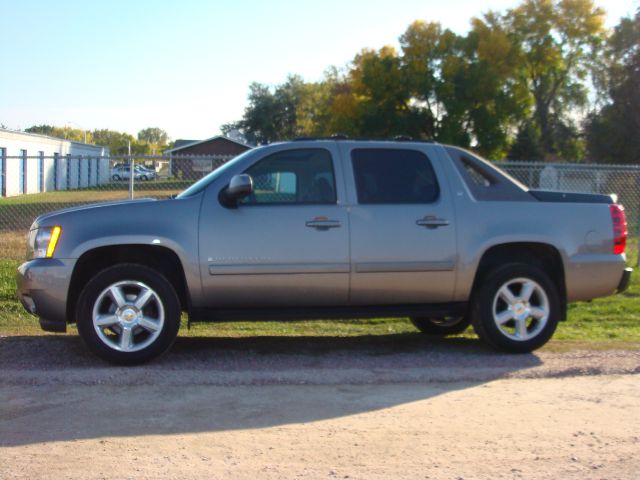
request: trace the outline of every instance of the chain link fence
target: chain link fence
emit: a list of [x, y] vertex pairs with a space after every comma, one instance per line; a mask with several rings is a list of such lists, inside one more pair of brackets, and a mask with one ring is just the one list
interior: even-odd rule
[[[1, 157], [0, 240], [0, 259], [23, 259], [26, 234], [35, 217], [50, 211], [92, 203], [146, 197], [167, 198], [178, 193], [231, 158], [230, 156], [194, 156], [98, 157], [61, 155], [47, 156], [34, 156]], [[615, 193], [626, 209], [630, 235], [640, 235], [640, 166], [633, 166], [524, 162], [497, 162], [498, 166], [529, 187], [537, 189], [610, 194]], [[280, 190], [286, 191], [286, 179], [281, 179]], [[272, 188], [271, 184], [261, 186]]]
[[136, 198], [168, 198], [180, 192], [233, 157], [220, 155], [214, 156], [197, 156], [179, 157], [150, 156], [138, 157], [121, 156], [101, 157], [62, 155], [44, 156], [24, 156], [1, 156], [0, 161], [0, 260], [8, 259], [19, 260], [24, 257], [26, 245], [26, 235], [31, 224], [37, 216], [51, 211], [93, 203], [125, 200]]
[[495, 164], [515, 178], [532, 189], [549, 190], [583, 193], [615, 194], [625, 208], [630, 234], [636, 236], [640, 234], [640, 166], [559, 163], [525, 162], [496, 162]]

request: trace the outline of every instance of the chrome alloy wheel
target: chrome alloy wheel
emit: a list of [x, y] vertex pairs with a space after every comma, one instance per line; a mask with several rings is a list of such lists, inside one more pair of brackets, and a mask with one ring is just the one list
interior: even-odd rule
[[544, 328], [548, 320], [550, 312], [549, 300], [543, 288], [536, 282], [528, 278], [516, 278], [508, 281], [499, 288], [493, 300], [493, 319], [501, 333], [510, 339], [517, 341], [527, 341], [537, 336]]
[[124, 280], [111, 285], [101, 292], [94, 304], [92, 316], [93, 325], [98, 336], [103, 343], [114, 350], [125, 352], [134, 352], [144, 349], [155, 341], [162, 331], [165, 319], [164, 307], [158, 294], [143, 282]]

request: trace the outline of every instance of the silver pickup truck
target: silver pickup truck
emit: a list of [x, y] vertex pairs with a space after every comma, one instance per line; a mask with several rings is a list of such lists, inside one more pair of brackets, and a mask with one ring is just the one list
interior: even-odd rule
[[471, 324], [481, 339], [493, 347], [510, 352], [528, 352], [545, 344], [565, 317], [567, 303], [613, 294], [626, 289], [632, 271], [625, 268], [626, 223], [624, 210], [611, 196], [533, 191], [467, 150], [439, 144], [399, 141], [314, 140], [310, 139], [255, 148], [220, 167], [171, 200], [146, 199], [86, 206], [43, 215], [34, 221], [28, 239], [29, 260], [17, 269], [18, 296], [27, 310], [39, 317], [43, 330], [61, 332], [74, 321], [87, 347], [106, 361], [136, 365], [166, 352], [176, 339], [182, 311], [188, 313], [190, 321], [211, 321], [409, 316], [418, 329], [428, 335], [459, 334]]

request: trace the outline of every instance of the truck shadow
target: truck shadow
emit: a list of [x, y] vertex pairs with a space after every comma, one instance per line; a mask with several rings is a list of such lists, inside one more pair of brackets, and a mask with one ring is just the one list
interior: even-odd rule
[[431, 340], [417, 334], [395, 334], [382, 336], [324, 337], [179, 338], [171, 352], [160, 360], [141, 367], [114, 367], [101, 362], [87, 352], [77, 336], [4, 337], [0, 339], [0, 446], [16, 446], [44, 442], [111, 437], [200, 433], [271, 427], [332, 419], [385, 409], [477, 386], [496, 379], [512, 376], [515, 372], [539, 366], [542, 362], [536, 354], [514, 356], [496, 353], [484, 347], [476, 340], [463, 338]]

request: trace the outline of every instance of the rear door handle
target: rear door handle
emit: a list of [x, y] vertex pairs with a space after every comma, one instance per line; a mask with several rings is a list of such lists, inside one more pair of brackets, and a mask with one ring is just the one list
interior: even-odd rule
[[425, 217], [416, 221], [416, 225], [432, 229], [450, 225], [447, 219], [438, 218], [434, 216], [425, 216]]
[[326, 230], [333, 228], [337, 228], [341, 227], [340, 221], [323, 218], [317, 218], [306, 222], [305, 225], [310, 228], [314, 228], [321, 231]]

